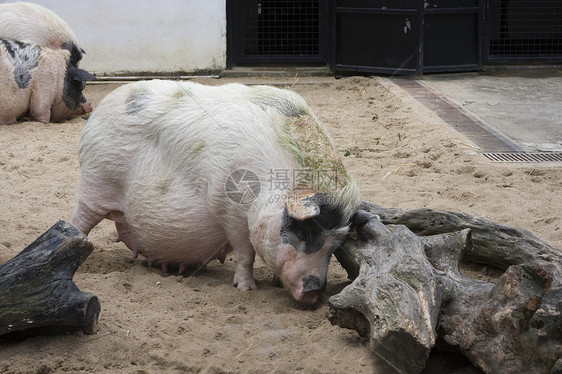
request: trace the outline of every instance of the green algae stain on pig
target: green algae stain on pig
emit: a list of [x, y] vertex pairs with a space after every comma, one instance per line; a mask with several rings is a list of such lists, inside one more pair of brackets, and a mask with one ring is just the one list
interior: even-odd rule
[[185, 95], [186, 97], [186, 92], [182, 90], [178, 90], [173, 96], [173, 98], [178, 100], [184, 97]]
[[203, 139], [198, 139], [200, 140], [194, 141], [193, 146], [189, 148], [188, 152], [189, 152], [190, 157], [194, 158], [199, 156], [203, 151], [205, 149], [206, 143]]
[[334, 195], [340, 195], [350, 188], [352, 183], [336, 150], [331, 139], [324, 128], [312, 114], [305, 114], [295, 117], [286, 118], [283, 134], [284, 141], [297, 158], [299, 165], [303, 170], [307, 170], [318, 177], [323, 177], [316, 185], [320, 191]]
[[167, 177], [162, 179], [156, 183], [156, 187], [158, 191], [161, 195], [166, 195], [170, 190], [173, 179], [171, 177]]

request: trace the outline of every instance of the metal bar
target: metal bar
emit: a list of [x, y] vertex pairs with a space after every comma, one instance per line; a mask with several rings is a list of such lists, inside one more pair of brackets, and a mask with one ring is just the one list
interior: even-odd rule
[[348, 13], [371, 14], [378, 14], [399, 15], [403, 14], [406, 15], [416, 15], [419, 11], [416, 9], [396, 9], [374, 8], [356, 8], [336, 7], [335, 9], [336, 13]]
[[425, 2], [419, 1], [418, 4], [418, 9], [417, 9], [419, 21], [418, 40], [418, 49], [417, 53], [418, 57], [417, 63], [416, 70], [417, 75], [423, 75], [424, 69], [424, 61], [425, 39], [424, 35], [425, 25], [425, 17], [424, 10]]
[[487, 57], [486, 63], [503, 63], [507, 64], [526, 63], [557, 63], [562, 62], [562, 54], [557, 56], [517, 56], [519, 57], [511, 56], [497, 56], [491, 55]]
[[465, 7], [461, 8], [428, 8], [424, 10], [424, 13], [429, 14], [459, 14], [459, 13], [463, 14], [467, 14], [478, 13], [480, 9], [479, 7]]
[[451, 72], [468, 71], [472, 71], [479, 70], [480, 66], [479, 64], [463, 64], [461, 65], [445, 65], [441, 66], [437, 65], [428, 66], [424, 66], [423, 71], [424, 73], [441, 72]]
[[367, 72], [388, 74], [416, 74], [416, 69], [402, 68], [390, 68], [382, 67], [366, 66], [352, 65], [338, 64], [334, 64], [333, 68], [337, 71], [344, 71]]
[[491, 31], [490, 8], [490, 0], [486, 0], [485, 3], [481, 18], [484, 22], [481, 24], [485, 26], [479, 28], [484, 29], [482, 37], [483, 39], [482, 50], [481, 54], [482, 56], [482, 62], [489, 60], [490, 50]]
[[483, 31], [485, 27], [485, 20], [484, 15], [485, 17], [483, 2], [485, 0], [478, 0], [478, 7], [479, 11], [478, 14], [477, 31], [476, 29], [477, 35], [477, 49], [476, 53], [477, 59], [477, 66], [478, 64], [477, 70], [481, 70], [482, 63], [483, 45]]

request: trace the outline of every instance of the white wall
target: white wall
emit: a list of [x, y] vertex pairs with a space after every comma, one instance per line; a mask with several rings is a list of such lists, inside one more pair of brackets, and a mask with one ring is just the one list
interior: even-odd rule
[[51, 9], [66, 21], [74, 31], [81, 45], [87, 52], [79, 66], [96, 74], [105, 74], [145, 72], [168, 72], [183, 71], [191, 73], [201, 70], [220, 70], [226, 67], [226, 0], [60, 0], [29, 0]]

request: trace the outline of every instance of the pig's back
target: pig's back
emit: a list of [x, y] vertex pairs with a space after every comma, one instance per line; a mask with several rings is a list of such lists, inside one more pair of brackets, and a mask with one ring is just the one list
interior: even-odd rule
[[[111, 165], [111, 169], [103, 168], [96, 172], [125, 175], [139, 159], [159, 159], [174, 172], [193, 175], [203, 173], [208, 177], [219, 174], [229, 173], [241, 167], [260, 168], [259, 163], [274, 168], [291, 166], [292, 156], [280, 139], [281, 128], [286, 114], [307, 110], [304, 100], [295, 94], [265, 86], [249, 87], [237, 83], [216, 87], [205, 86], [189, 82], [179, 82], [154, 80], [138, 82], [122, 86], [105, 97], [91, 116], [82, 133], [79, 145], [80, 162], [83, 169], [98, 169], [100, 159]], [[277, 101], [275, 95], [293, 95], [303, 103], [292, 107], [284, 97]]]

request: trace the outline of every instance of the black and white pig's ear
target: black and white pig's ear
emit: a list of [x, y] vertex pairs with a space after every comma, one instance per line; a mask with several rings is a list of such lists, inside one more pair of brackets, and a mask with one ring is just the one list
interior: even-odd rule
[[380, 216], [372, 214], [364, 210], [357, 210], [350, 219], [352, 227], [360, 227], [364, 225], [372, 219], [376, 219], [380, 220]]
[[97, 78], [93, 75], [86, 71], [82, 69], [71, 67], [70, 74], [71, 78], [75, 81], [79, 81], [83, 82], [89, 80], [96, 80]]
[[311, 194], [291, 196], [288, 200], [286, 204], [287, 211], [290, 216], [295, 219], [302, 221], [309, 218], [317, 217], [320, 213], [320, 207], [318, 203], [314, 193]]

